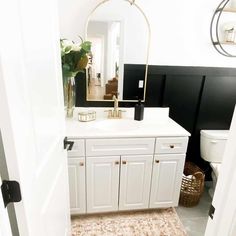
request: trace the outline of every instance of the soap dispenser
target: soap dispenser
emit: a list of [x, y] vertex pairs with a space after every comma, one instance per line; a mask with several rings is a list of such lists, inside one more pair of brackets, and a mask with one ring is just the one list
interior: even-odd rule
[[141, 99], [139, 99], [138, 104], [135, 105], [134, 120], [138, 120], [139, 121], [143, 120], [144, 114], [144, 106], [141, 102]]

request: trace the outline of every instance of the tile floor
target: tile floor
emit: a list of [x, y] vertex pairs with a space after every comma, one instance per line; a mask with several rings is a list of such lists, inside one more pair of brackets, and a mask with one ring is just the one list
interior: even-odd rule
[[198, 205], [194, 207], [190, 208], [188, 208], [180, 206], [176, 208], [176, 210], [180, 219], [184, 226], [189, 236], [204, 236], [204, 234], [208, 218], [208, 213], [211, 203], [212, 200], [208, 193], [208, 189], [210, 188], [211, 184], [211, 182], [207, 182], [206, 184], [205, 182], [205, 189], [203, 194]]

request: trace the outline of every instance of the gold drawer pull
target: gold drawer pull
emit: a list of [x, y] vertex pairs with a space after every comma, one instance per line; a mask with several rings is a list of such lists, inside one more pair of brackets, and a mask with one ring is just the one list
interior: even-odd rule
[[127, 162], [126, 161], [122, 161], [122, 164], [126, 164]]
[[79, 163], [80, 166], [84, 166], [84, 163], [82, 162]]
[[160, 161], [159, 160], [155, 160], [155, 163], [159, 163]]
[[119, 165], [119, 161], [115, 161], [115, 165]]
[[170, 145], [170, 147], [172, 150], [175, 146], [174, 145]]

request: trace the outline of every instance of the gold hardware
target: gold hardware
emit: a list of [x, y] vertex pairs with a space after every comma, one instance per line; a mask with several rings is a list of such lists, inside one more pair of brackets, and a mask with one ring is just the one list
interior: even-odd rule
[[79, 163], [80, 166], [84, 166], [84, 163], [82, 162]]
[[109, 119], [112, 118], [113, 114], [112, 116], [112, 110], [106, 110], [103, 112], [108, 112], [108, 116], [107, 116]]
[[126, 161], [122, 161], [122, 164], [126, 164], [127, 162]]
[[172, 150], [175, 146], [174, 145], [170, 145], [170, 147]]
[[108, 114], [107, 118], [110, 119], [122, 119], [122, 112], [126, 112], [122, 110], [113, 111], [115, 110], [106, 110], [103, 112], [108, 112]]
[[118, 101], [118, 100], [115, 95], [113, 95], [114, 105], [114, 106], [113, 110], [105, 110], [105, 112], [108, 112], [108, 119], [121, 119], [122, 117], [122, 112], [126, 112], [125, 111], [119, 110]]
[[117, 112], [118, 108], [119, 108], [118, 101], [117, 97], [114, 95], [113, 94], [114, 106], [114, 112]]
[[115, 164], [118, 165], [119, 165], [119, 161], [115, 161]]
[[156, 164], [157, 163], [161, 162], [159, 160], [155, 160]]

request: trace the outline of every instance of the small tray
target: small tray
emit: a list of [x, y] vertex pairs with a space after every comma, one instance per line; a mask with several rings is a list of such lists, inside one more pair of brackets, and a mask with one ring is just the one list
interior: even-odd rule
[[87, 122], [92, 121], [96, 119], [96, 112], [92, 110], [91, 111], [87, 111], [81, 112], [78, 113], [78, 120], [82, 122]]

